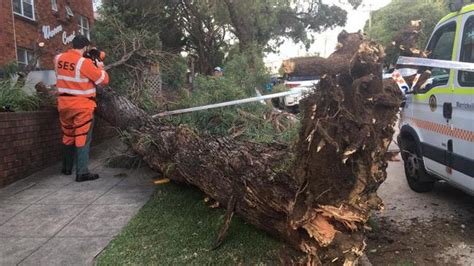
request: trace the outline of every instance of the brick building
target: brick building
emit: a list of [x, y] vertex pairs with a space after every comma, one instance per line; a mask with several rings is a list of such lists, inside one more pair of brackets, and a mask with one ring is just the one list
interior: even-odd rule
[[55, 54], [66, 50], [71, 47], [70, 43], [76, 34], [83, 34], [89, 36], [91, 26], [94, 20], [93, 4], [93, 0], [0, 0], [0, 67], [11, 62], [17, 61], [20, 66], [25, 66], [35, 61], [35, 55], [41, 54], [36, 65], [37, 69], [49, 70], [53, 68], [53, 59]]

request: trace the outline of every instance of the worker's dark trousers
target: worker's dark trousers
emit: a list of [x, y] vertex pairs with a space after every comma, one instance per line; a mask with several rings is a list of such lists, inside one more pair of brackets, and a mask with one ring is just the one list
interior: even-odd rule
[[90, 129], [87, 135], [86, 145], [77, 149], [74, 145], [63, 145], [63, 171], [72, 171], [74, 163], [74, 158], [76, 162], [76, 175], [83, 175], [89, 173], [88, 167], [89, 157], [90, 146], [92, 138], [93, 123], [92, 121]]

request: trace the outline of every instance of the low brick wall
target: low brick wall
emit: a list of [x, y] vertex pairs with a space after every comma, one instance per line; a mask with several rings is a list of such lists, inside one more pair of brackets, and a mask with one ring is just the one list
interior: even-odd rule
[[[0, 187], [3, 187], [16, 181], [28, 176], [37, 171], [52, 165], [61, 159], [61, 151], [62, 135], [57, 111], [53, 110], [49, 111], [26, 112], [6, 113], [0, 113]], [[116, 131], [106, 122], [98, 118], [95, 121], [92, 145], [97, 144], [116, 135]]]

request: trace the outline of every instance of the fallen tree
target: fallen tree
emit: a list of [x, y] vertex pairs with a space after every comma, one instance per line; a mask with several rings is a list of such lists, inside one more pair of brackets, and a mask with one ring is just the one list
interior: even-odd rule
[[329, 74], [333, 75], [342, 73], [349, 70], [347, 63], [352, 59], [354, 52], [364, 40], [364, 36], [360, 33], [347, 33], [346, 31], [342, 31], [338, 36], [337, 52], [332, 54], [327, 58], [316, 56], [295, 58], [283, 61], [281, 69], [285, 74], [292, 76], [321, 76], [325, 74]]
[[[129, 101], [107, 89], [100, 90], [98, 114], [120, 129], [128, 132], [130, 147], [146, 161], [150, 167], [162, 172], [170, 179], [194, 185], [227, 208], [225, 223], [216, 242], [216, 247], [222, 242], [234, 213], [256, 226], [282, 239], [295, 248], [309, 254], [313, 264], [323, 264], [332, 262], [352, 266], [364, 252], [365, 244], [364, 234], [371, 210], [383, 209], [383, 205], [376, 193], [378, 187], [385, 180], [387, 163], [384, 156], [391, 141], [401, 97], [400, 90], [391, 84], [385, 86], [381, 80], [383, 48], [358, 34], [354, 34], [333, 56], [338, 62], [323, 76], [317, 89], [302, 102], [302, 126], [297, 143], [291, 147], [279, 144], [262, 144], [197, 133], [185, 125], [174, 127], [160, 120], [154, 120]], [[327, 64], [334, 63], [328, 58]]]

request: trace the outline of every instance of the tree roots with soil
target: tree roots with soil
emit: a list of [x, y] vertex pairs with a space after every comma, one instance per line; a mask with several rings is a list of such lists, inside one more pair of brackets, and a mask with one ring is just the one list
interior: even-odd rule
[[[363, 253], [366, 246], [365, 237], [370, 211], [383, 209], [383, 204], [376, 192], [381, 183], [385, 180], [387, 164], [385, 154], [391, 141], [401, 100], [401, 91], [393, 84], [384, 85], [381, 79], [383, 54], [382, 47], [356, 33], [326, 61], [327, 69], [332, 69], [329, 65], [337, 66], [337, 72], [329, 71], [322, 77], [318, 88], [302, 102], [302, 125], [297, 144], [292, 147], [274, 143], [257, 143], [205, 134], [199, 134], [185, 125], [173, 126], [161, 120], [153, 120], [141, 110], [124, 98], [106, 89], [101, 91], [98, 114], [117, 127], [129, 132], [129, 145], [152, 168], [163, 173], [167, 178], [196, 186], [227, 209], [224, 225], [216, 241], [216, 247], [222, 244], [233, 215], [238, 215], [250, 223], [276, 236], [308, 255], [312, 264], [322, 264], [331, 263], [353, 265]], [[339, 60], [333, 63], [330, 59]]]

